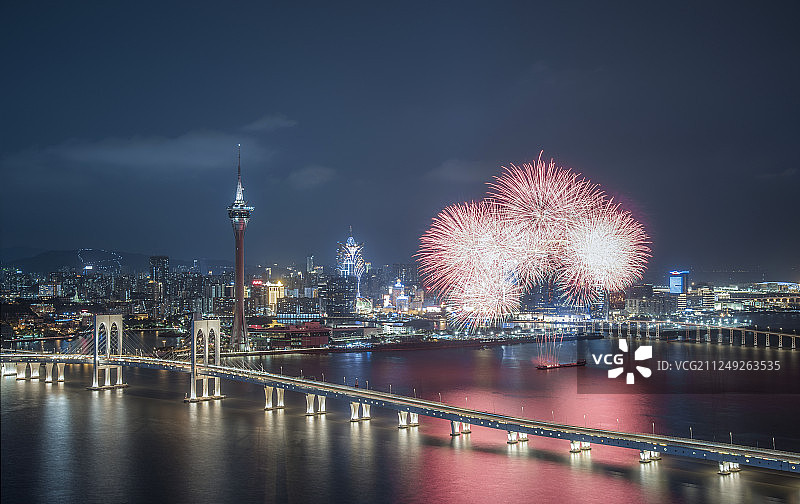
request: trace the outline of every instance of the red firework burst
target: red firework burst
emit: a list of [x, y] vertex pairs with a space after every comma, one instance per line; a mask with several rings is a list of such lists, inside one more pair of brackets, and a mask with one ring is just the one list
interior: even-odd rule
[[558, 282], [571, 304], [584, 304], [594, 302], [601, 291], [611, 292], [620, 291], [642, 278], [650, 253], [648, 238], [642, 225], [638, 222], [626, 211], [621, 210], [618, 205], [608, 201], [574, 223], [567, 232], [567, 245], [563, 250], [562, 266], [558, 272]]
[[507, 221], [500, 218], [497, 205], [488, 201], [452, 205], [444, 209], [433, 221], [432, 225], [421, 237], [420, 251], [417, 255], [425, 284], [442, 296], [450, 308], [453, 316], [459, 325], [472, 327], [493, 323], [518, 310], [522, 289], [516, 276], [517, 260], [514, 246], [509, 246], [511, 233]]

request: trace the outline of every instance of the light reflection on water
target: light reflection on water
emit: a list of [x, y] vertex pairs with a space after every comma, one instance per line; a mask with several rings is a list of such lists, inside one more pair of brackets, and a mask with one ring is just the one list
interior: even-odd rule
[[[282, 502], [507, 502], [527, 500], [569, 502], [751, 502], [770, 498], [800, 503], [800, 479], [748, 468], [726, 477], [717, 476], [715, 465], [667, 457], [651, 464], [640, 464], [635, 451], [601, 446], [571, 455], [566, 441], [531, 437], [527, 443], [506, 444], [506, 432], [473, 426], [471, 435], [451, 436], [448, 421], [423, 417], [418, 428], [398, 429], [396, 412], [373, 407], [370, 421], [350, 422], [347, 402], [329, 400], [327, 415], [305, 416], [305, 396], [286, 392], [286, 410], [264, 411], [263, 388], [247, 384], [223, 382], [224, 401], [183, 404], [189, 377], [167, 372], [126, 369], [127, 390], [90, 392], [83, 389], [91, 380], [90, 365], [69, 365], [65, 385], [2, 379], [2, 462], [3, 500], [80, 500], [88, 496], [116, 501], [215, 501], [260, 500]], [[650, 431], [655, 418], [657, 431], [682, 435], [690, 423], [697, 437], [720, 435], [735, 426], [736, 436], [753, 441], [764, 438], [766, 425], [789, 450], [800, 447], [796, 421], [800, 412], [796, 396], [624, 395], [577, 394], [574, 369], [540, 373], [532, 365], [538, 352], [533, 344], [501, 348], [269, 357], [248, 359], [251, 365], [288, 374], [325, 375], [327, 380], [369, 381], [372, 388], [410, 395], [415, 388], [420, 397], [469, 407], [519, 416], [541, 419], [612, 428], [635, 431]], [[797, 354], [785, 352], [787, 362], [797, 364]], [[753, 410], [765, 411], [759, 419]]]

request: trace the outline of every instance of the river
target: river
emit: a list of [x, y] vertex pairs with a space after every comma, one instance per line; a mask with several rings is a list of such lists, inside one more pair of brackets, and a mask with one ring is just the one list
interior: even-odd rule
[[[422, 417], [418, 428], [398, 429], [396, 412], [372, 408], [372, 420], [350, 423], [348, 404], [329, 400], [327, 416], [306, 417], [304, 396], [287, 391], [285, 410], [263, 411], [263, 389], [249, 384], [223, 382], [224, 401], [183, 404], [189, 376], [160, 371], [125, 369], [127, 389], [89, 393], [84, 387], [92, 381], [90, 366], [67, 365], [67, 382], [59, 385], [3, 378], [0, 423], [2, 434], [2, 502], [136, 501], [209, 502], [263, 501], [268, 502], [604, 502], [800, 502], [800, 478], [748, 467], [729, 476], [719, 476], [715, 464], [671, 457], [640, 465], [637, 451], [603, 446], [571, 455], [567, 441], [531, 437], [529, 442], [508, 446], [504, 432], [472, 426], [472, 433], [451, 438], [448, 421]], [[623, 381], [610, 381], [599, 366], [542, 371], [535, 368], [540, 346], [531, 343], [504, 347], [267, 356], [238, 361], [272, 371], [352, 384], [357, 377], [361, 386], [413, 395], [499, 413], [607, 428], [727, 441], [800, 452], [800, 351], [703, 344], [654, 342], [654, 359], [704, 359], [779, 360], [783, 366], [778, 379], [788, 385], [775, 393], [745, 387], [755, 379], [746, 372], [724, 375], [734, 386], [725, 393], [683, 393], [693, 374], [674, 380], [675, 389], [630, 393]], [[581, 393], [580, 380], [608, 380], [607, 393]], [[613, 352], [618, 343], [613, 339], [585, 342], [593, 353]], [[574, 355], [579, 343], [567, 342], [560, 351], [565, 356]], [[749, 393], [736, 393], [737, 382]]]

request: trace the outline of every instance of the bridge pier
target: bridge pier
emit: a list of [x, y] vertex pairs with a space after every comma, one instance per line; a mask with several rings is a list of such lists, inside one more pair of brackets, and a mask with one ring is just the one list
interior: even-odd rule
[[[188, 397], [184, 399], [184, 402], [197, 402], [222, 399], [226, 397], [220, 394], [220, 378], [214, 376], [204, 375], [192, 375], [190, 379], [190, 393]], [[197, 397], [196, 384], [197, 381], [201, 382], [201, 395]], [[210, 392], [209, 381], [210, 379], [212, 381], [213, 389], [213, 393]]]
[[3, 366], [3, 376], [16, 376], [17, 372], [14, 363], [5, 363], [4, 361]]
[[315, 415], [315, 398], [316, 398], [315, 394], [306, 394], [306, 401], [307, 407], [305, 415], [307, 416], [311, 416]]
[[661, 460], [661, 456], [658, 452], [651, 450], [640, 450], [640, 458], [639, 463], [649, 463], [653, 461]]
[[461, 423], [458, 421], [454, 421], [450, 420], [451, 427], [451, 431], [450, 435], [453, 436], [458, 436], [461, 434], [460, 429]]
[[518, 433], [513, 431], [507, 431], [508, 441], [507, 439], [507, 444], [514, 444], [518, 443]]
[[352, 422], [356, 422], [360, 421], [359, 413], [359, 409], [361, 404], [357, 402], [351, 402], [350, 405], [351, 412], [350, 421]]
[[419, 415], [416, 413], [409, 413], [408, 417], [408, 427], [415, 427], [419, 426]]
[[[282, 409], [284, 408], [284, 389], [276, 387], [270, 386], [264, 386], [265, 398], [265, 410]], [[273, 389], [275, 392], [276, 398], [276, 402], [273, 404]]]
[[570, 453], [580, 453], [581, 451], [581, 445], [580, 441], [570, 441]]
[[732, 472], [738, 472], [741, 470], [738, 463], [725, 461], [719, 461], [719, 469], [718, 474], [723, 475], [728, 475]]
[[408, 412], [404, 411], [398, 411], [398, 428], [402, 429], [408, 427]]
[[16, 366], [16, 379], [19, 380], [25, 380], [26, 376], [27, 362], [23, 362], [21, 363], [17, 363]]
[[521, 442], [527, 442], [528, 440], [528, 434], [523, 432], [519, 432], [521, 433], [518, 433], [518, 441]]
[[362, 403], [361, 406], [362, 411], [361, 420], [369, 420], [371, 419], [371, 415], [370, 413], [371, 409], [371, 405], [366, 403]]
[[783, 336], [779, 334], [778, 337], [778, 348], [783, 348]]
[[30, 362], [31, 370], [31, 380], [38, 379], [40, 379], [40, 367], [41, 363], [39, 362], [32, 362], [31, 364]]
[[52, 363], [46, 363], [44, 364], [45, 368], [45, 383], [53, 383], [53, 370], [54, 364]]
[[796, 338], [794, 337], [792, 337], [792, 342], [791, 349], [794, 350], [796, 349]]
[[464, 434], [470, 434], [471, 432], [471, 425], [468, 423], [462, 422], [461, 427], [461, 433]]
[[590, 451], [591, 449], [591, 444], [588, 442], [580, 441], [580, 450], [585, 451]]
[[265, 405], [264, 409], [265, 411], [273, 409], [273, 387], [269, 386], [264, 386], [265, 401]]
[[56, 364], [57, 370], [57, 381], [60, 382], [64, 382], [65, 380], [65, 363], [58, 363]]
[[765, 345], [766, 347], [770, 347], [770, 333], [765, 333]]
[[326, 408], [326, 396], [320, 395], [316, 395], [317, 399], [318, 407], [317, 414], [319, 415], [323, 415], [327, 413]]

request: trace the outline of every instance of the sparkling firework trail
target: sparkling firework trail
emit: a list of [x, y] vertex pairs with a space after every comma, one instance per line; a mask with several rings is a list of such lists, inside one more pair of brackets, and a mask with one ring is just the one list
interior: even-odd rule
[[448, 206], [438, 215], [421, 239], [420, 251], [417, 255], [425, 284], [445, 300], [457, 324], [472, 329], [497, 323], [518, 311], [521, 294], [534, 285], [554, 280], [563, 291], [569, 305], [586, 305], [596, 301], [601, 292], [621, 290], [641, 278], [649, 256], [648, 239], [642, 226], [628, 213], [606, 198], [599, 186], [590, 182], [577, 173], [542, 161], [541, 155], [534, 163], [505, 167], [503, 173], [492, 182], [488, 200]]
[[421, 245], [419, 254], [420, 270], [427, 286], [439, 293], [445, 300], [457, 325], [471, 328], [495, 323], [518, 310], [522, 289], [516, 276], [517, 262], [515, 251], [517, 247], [508, 245], [514, 240], [508, 223], [499, 217], [497, 204], [487, 201], [452, 205], [444, 209], [433, 221], [432, 225], [421, 238]]
[[519, 167], [513, 164], [504, 168], [504, 172], [491, 183], [490, 197], [497, 201], [502, 210], [504, 218], [519, 225], [529, 241], [536, 243], [536, 248], [531, 249], [527, 261], [534, 269], [527, 274], [538, 280], [542, 272], [559, 266], [560, 255], [564, 245], [565, 233], [579, 220], [590, 214], [603, 200], [603, 194], [596, 184], [592, 184], [570, 170], [555, 166], [553, 160], [548, 164], [542, 161], [540, 152], [540, 158], [533, 163], [527, 163]]
[[590, 214], [578, 220], [567, 232], [567, 245], [564, 249], [562, 265], [558, 273], [558, 282], [571, 304], [586, 304], [595, 302], [600, 292], [614, 292], [623, 290], [642, 278], [650, 252], [647, 236], [642, 225], [612, 202], [608, 202], [593, 209]]

